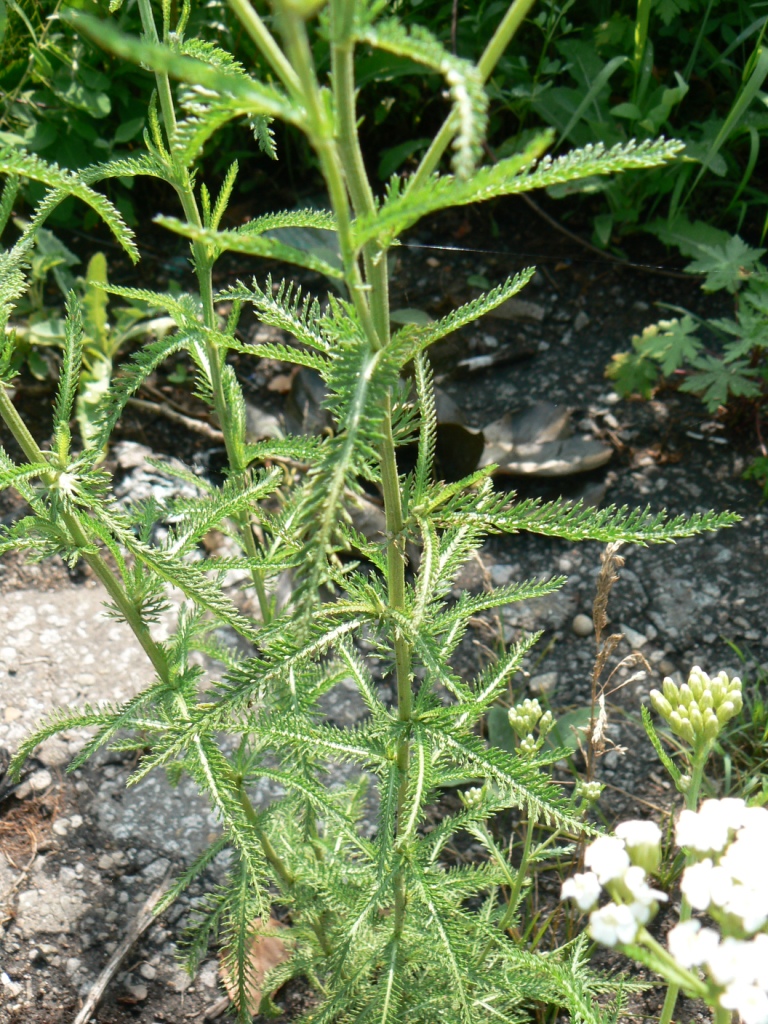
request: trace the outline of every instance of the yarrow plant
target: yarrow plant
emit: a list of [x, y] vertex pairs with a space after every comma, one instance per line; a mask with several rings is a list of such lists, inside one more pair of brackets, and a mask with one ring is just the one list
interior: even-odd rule
[[[697, 666], [692, 669], [687, 683], [678, 688], [670, 678], [664, 679], [663, 692], [651, 691], [651, 703], [676, 733], [690, 744], [691, 776], [677, 775], [678, 786], [686, 795], [686, 808], [681, 811], [675, 829], [676, 843], [685, 852], [686, 864], [680, 882], [682, 901], [679, 921], [668, 933], [666, 950], [645, 928], [668, 896], [650, 885], [649, 877], [658, 872], [661, 862], [661, 831], [653, 821], [627, 821], [618, 825], [613, 836], [601, 836], [586, 848], [583, 864], [591, 870], [567, 879], [562, 888], [562, 898], [571, 898], [582, 912], [589, 912], [588, 934], [600, 944], [621, 949], [629, 956], [654, 969], [670, 983], [661, 1018], [665, 1024], [671, 1019], [679, 989], [704, 1000], [714, 1009], [718, 1022], [729, 1021], [735, 1010], [746, 1024], [768, 1024], [768, 879], [763, 866], [768, 839], [768, 809], [737, 798], [707, 799], [697, 806], [704, 764], [721, 729], [741, 708], [741, 681], [722, 672], [712, 679]], [[692, 916], [692, 911], [704, 912], [717, 927], [704, 926]], [[605, 892], [611, 901], [597, 906]]]
[[[514, 0], [476, 67], [448, 51], [424, 29], [403, 26], [381, 0], [275, 0], [266, 19], [246, 0], [229, 3], [271, 70], [261, 82], [214, 44], [185, 36], [191, 4], [137, 0], [144, 36], [129, 39], [110, 23], [71, 14], [74, 26], [155, 76], [142, 152], [71, 174], [19, 150], [0, 149], [0, 172], [8, 178], [0, 202], [0, 228], [7, 225], [22, 177], [48, 188], [26, 229], [0, 257], [0, 310], [4, 327], [25, 287], [28, 257], [44, 218], [69, 194], [100, 214], [133, 260], [139, 256], [133, 235], [96, 185], [111, 178], [150, 176], [166, 183], [176, 207], [156, 222], [189, 241], [198, 288], [181, 295], [103, 284], [105, 290], [168, 312], [176, 329], [138, 349], [111, 379], [79, 441], [70, 426], [82, 366], [83, 320], [76, 294], [69, 295], [66, 336], [50, 447], [37, 443], [12, 403], [12, 337], [0, 348], [0, 413], [23, 455], [19, 462], [0, 450], [0, 486], [15, 486], [31, 513], [0, 534], [0, 548], [85, 561], [108, 593], [110, 613], [128, 622], [155, 670], [152, 684], [123, 705], [61, 710], [21, 746], [12, 770], [47, 736], [75, 726], [94, 730], [73, 768], [104, 745], [139, 757], [132, 784], [161, 768], [175, 781], [187, 772], [207, 795], [220, 823], [220, 836], [171, 886], [161, 910], [227, 849], [230, 874], [206, 899], [188, 939], [191, 969], [216, 937], [223, 945], [241, 1020], [251, 1019], [251, 939], [273, 911], [290, 925], [290, 958], [268, 975], [267, 991], [301, 975], [317, 992], [312, 1024], [518, 1021], [531, 1002], [566, 1008], [574, 1020], [598, 1023], [603, 1012], [595, 996], [612, 986], [585, 966], [583, 941], [537, 955], [517, 924], [529, 866], [588, 830], [582, 810], [595, 788], [570, 797], [552, 781], [550, 767], [564, 752], [543, 750], [540, 740], [550, 722], [533, 704], [519, 708], [520, 750], [486, 747], [477, 732], [486, 710], [502, 695], [536, 637], [525, 638], [468, 682], [452, 668], [452, 658], [474, 615], [503, 604], [551, 593], [563, 580], [525, 581], [477, 595], [450, 596], [460, 569], [490, 534], [528, 530], [567, 539], [658, 544], [735, 522], [729, 513], [672, 518], [646, 510], [599, 509], [563, 502], [520, 501], [494, 492], [490, 466], [449, 485], [435, 477], [436, 413], [428, 351], [432, 343], [504, 302], [532, 277], [528, 270], [435, 322], [391, 329], [387, 255], [402, 233], [430, 212], [587, 177], [658, 165], [680, 149], [667, 141], [578, 150], [554, 161], [545, 155], [548, 133], [494, 166], [480, 166], [487, 105], [484, 84], [533, 2]], [[119, 507], [112, 498], [102, 456], [129, 398], [165, 360], [184, 351], [194, 366], [197, 393], [209, 404], [225, 438], [227, 478], [219, 485], [174, 468], [198, 489], [197, 497]], [[355, 53], [373, 48], [445, 80], [448, 115], [417, 170], [374, 194], [357, 135]], [[220, 226], [239, 174], [233, 162], [217, 195], [200, 179], [197, 157], [223, 124], [240, 119], [257, 135], [267, 159], [277, 157], [272, 125], [282, 121], [301, 131], [315, 152], [328, 191], [328, 209], [272, 213], [226, 229]], [[296, 437], [252, 443], [246, 436], [245, 401], [229, 356], [237, 352], [307, 367], [322, 379], [333, 430], [321, 438]], [[212, 268], [225, 250], [287, 262], [341, 281], [346, 297], [304, 295], [294, 284], [263, 277], [216, 292]], [[343, 730], [324, 719], [321, 700], [333, 687], [353, 684], [369, 712], [363, 724]], [[348, 512], [364, 485], [380, 489], [387, 525], [381, 544], [359, 534]], [[335, 231], [342, 268], [274, 237], [286, 227]], [[243, 343], [236, 329], [243, 305], [285, 333], [285, 344]], [[527, 821], [522, 852], [495, 840], [494, 818], [515, 807]], [[253, 619], [221, 587], [230, 569], [244, 570], [261, 610]], [[169, 585], [185, 596], [175, 633], [157, 640], [150, 627], [164, 607]], [[458, 832], [475, 837], [487, 859], [448, 869], [445, 854]], [[201, 540], [214, 528], [237, 539], [233, 557], [200, 557]], [[328, 76], [317, 72], [307, 24], [314, 16], [328, 51]], [[328, 786], [328, 765], [351, 762], [360, 779], [340, 790]], [[433, 813], [442, 791], [472, 786], [457, 813]], [[259, 809], [251, 797], [261, 778], [278, 785], [286, 795]], [[295, 583], [290, 602], [277, 606], [275, 582], [289, 574]], [[398, 463], [398, 448], [416, 442], [416, 465], [408, 474]], [[374, 834], [365, 826], [366, 789], [374, 788], [377, 808]], [[640, 878], [629, 877], [638, 903], [649, 898]], [[220, 643], [221, 629], [243, 640], [237, 649]], [[407, 559], [413, 543], [422, 549], [418, 566]], [[219, 666], [204, 673], [200, 653]]]

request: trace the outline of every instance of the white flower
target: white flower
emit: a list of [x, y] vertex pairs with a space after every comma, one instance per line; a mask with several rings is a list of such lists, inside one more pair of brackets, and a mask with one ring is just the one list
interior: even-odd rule
[[651, 908], [649, 904], [639, 901], [634, 901], [627, 906], [634, 919], [638, 925], [644, 925], [648, 923], [651, 917]]
[[655, 845], [661, 842], [662, 835], [658, 826], [653, 821], [635, 820], [621, 822], [615, 829], [615, 835], [624, 841], [628, 848], [641, 845]]
[[601, 836], [586, 848], [584, 860], [585, 865], [593, 870], [602, 884], [621, 877], [630, 865], [630, 860], [622, 840], [614, 837]]
[[705, 910], [712, 904], [721, 907], [725, 906], [732, 897], [734, 888], [732, 878], [728, 871], [722, 867], [714, 865], [710, 857], [686, 868], [681, 879], [681, 890], [692, 907], [699, 910]]
[[699, 811], [708, 821], [718, 820], [724, 822], [729, 829], [735, 830], [741, 827], [744, 822], [744, 816], [746, 808], [745, 800], [738, 798], [722, 798], [720, 799], [709, 799], [702, 802]]
[[768, 1024], [768, 995], [761, 986], [735, 981], [728, 985], [724, 992], [719, 996], [719, 1005], [725, 1009], [737, 1011], [744, 1024]]
[[615, 830], [616, 836], [624, 841], [627, 850], [632, 863], [650, 872], [656, 871], [659, 865], [661, 857], [661, 832], [658, 826], [651, 821], [632, 820], [620, 823]]
[[750, 943], [730, 937], [723, 940], [708, 956], [706, 963], [710, 975], [717, 985], [728, 985], [732, 982], [736, 981], [742, 984], [748, 984], [752, 982], [753, 978]]
[[638, 929], [638, 922], [629, 907], [611, 902], [590, 914], [589, 933], [594, 940], [606, 946], [613, 947], [619, 943], [626, 944], [630, 943], [635, 939]]
[[735, 916], [741, 920], [744, 931], [750, 934], [757, 932], [768, 921], [768, 887], [764, 884], [762, 889], [740, 885], [732, 886], [729, 896], [721, 905], [726, 912]]
[[765, 843], [768, 842], [768, 810], [764, 807], [749, 807], [744, 810], [742, 817], [742, 828], [738, 834], [740, 838], [748, 838]]
[[719, 944], [719, 935], [714, 929], [701, 927], [700, 922], [696, 920], [689, 920], [680, 923], [671, 929], [667, 937], [667, 944], [670, 953], [681, 966], [687, 969], [705, 963]]
[[734, 880], [748, 886], [760, 886], [765, 876], [765, 853], [766, 847], [761, 838], [757, 838], [754, 832], [742, 829], [735, 840], [730, 845], [720, 861], [721, 866], [726, 869]]
[[635, 901], [649, 908], [654, 901], [665, 902], [668, 898], [666, 894], [649, 886], [644, 871], [641, 867], [632, 865], [625, 871], [622, 880]]
[[561, 899], [572, 898], [576, 903], [580, 910], [585, 911], [591, 910], [597, 902], [602, 891], [597, 875], [591, 871], [584, 873], [578, 873], [564, 882], [561, 891]]

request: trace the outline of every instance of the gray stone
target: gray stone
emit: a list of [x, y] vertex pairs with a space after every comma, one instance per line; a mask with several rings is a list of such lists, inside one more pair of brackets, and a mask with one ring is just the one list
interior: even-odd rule
[[641, 649], [648, 641], [647, 636], [621, 623], [619, 628], [625, 639], [629, 644], [633, 651]]
[[[573, 613], [576, 600], [576, 596], [562, 591], [557, 591], [542, 597], [518, 602], [502, 607], [501, 614], [506, 626], [517, 627], [530, 632], [539, 629], [548, 629], [555, 630], [563, 627]], [[505, 630], [505, 640], [514, 638], [514, 630]]]
[[32, 774], [27, 780], [33, 793], [39, 793], [44, 791], [52, 785], [53, 780], [50, 772], [45, 769], [40, 769]]
[[574, 618], [572, 622], [572, 630], [577, 636], [586, 637], [592, 634], [594, 630], [594, 625], [591, 617], [583, 613], [579, 613]]
[[67, 934], [72, 932], [77, 921], [88, 910], [88, 903], [82, 890], [74, 890], [64, 885], [58, 880], [41, 879], [42, 884], [41, 888], [31, 888], [19, 894], [16, 922], [26, 940], [40, 933], [59, 934]]
[[130, 996], [135, 1000], [140, 1002], [146, 1000], [148, 995], [148, 989], [146, 985], [141, 983], [126, 983], [125, 987]]
[[559, 674], [553, 671], [539, 674], [530, 678], [528, 682], [528, 690], [531, 695], [536, 696], [548, 695], [556, 688], [559, 678]]
[[155, 967], [148, 963], [143, 963], [139, 969], [139, 972], [142, 978], [149, 981], [154, 980], [157, 975], [157, 971]]

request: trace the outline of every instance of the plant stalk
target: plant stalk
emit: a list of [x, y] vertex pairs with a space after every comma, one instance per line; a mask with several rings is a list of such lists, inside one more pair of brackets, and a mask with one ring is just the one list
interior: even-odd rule
[[[691, 781], [685, 796], [686, 809], [696, 811], [705, 766], [711, 750], [711, 743], [706, 743], [703, 747], [694, 751], [691, 768]], [[666, 993], [659, 1020], [659, 1024], [670, 1024], [676, 1005], [680, 989], [680, 985], [670, 984]], [[681, 923], [690, 919], [692, 912], [691, 906], [687, 899], [683, 896], [681, 900], [679, 919]], [[692, 862], [689, 857], [687, 863]]]
[[[222, 431], [231, 472], [235, 475], [243, 474], [248, 467], [240, 465], [238, 445], [234, 437], [232, 421], [222, 385], [222, 361], [218, 347], [212, 342], [206, 342], [203, 350], [210, 372], [214, 409]], [[214, 330], [217, 322], [213, 298], [212, 261], [203, 242], [194, 242], [192, 246], [205, 326]], [[175, 160], [173, 145], [177, 124], [169, 76], [166, 72], [156, 71], [155, 78], [168, 140], [171, 159]], [[180, 183], [174, 187], [188, 222], [199, 228], [203, 225], [190, 177], [186, 168], [179, 166]], [[272, 616], [272, 604], [266, 592], [263, 575], [254, 569], [251, 573], [264, 624], [270, 623]], [[245, 513], [237, 519], [247, 556], [255, 559], [258, 555], [249, 513]], [[139, 0], [142, 27], [148, 39], [154, 43], [158, 43], [158, 34], [149, 0]]]

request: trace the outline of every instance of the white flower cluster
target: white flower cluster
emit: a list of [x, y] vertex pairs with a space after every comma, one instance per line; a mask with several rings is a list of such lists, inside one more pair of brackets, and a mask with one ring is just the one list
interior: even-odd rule
[[668, 676], [662, 683], [663, 693], [655, 689], [650, 691], [651, 702], [657, 712], [670, 726], [673, 732], [690, 744], [714, 740], [724, 724], [742, 709], [742, 682], [737, 676], [729, 680], [726, 672], [722, 671], [712, 678], [697, 665], [690, 670], [688, 682], [679, 687]]
[[[526, 698], [523, 702], [508, 710], [508, 717], [510, 725], [520, 740], [519, 751], [524, 754], [532, 755], [538, 752], [541, 748], [547, 735], [552, 728], [554, 723], [551, 711], [543, 712], [538, 700]], [[538, 729], [538, 739], [534, 733], [534, 729]]]
[[705, 800], [698, 811], [683, 810], [676, 829], [677, 842], [697, 859], [684, 870], [680, 888], [693, 909], [706, 912], [720, 927], [720, 932], [691, 920], [680, 923], [669, 932], [668, 950], [682, 967], [702, 968], [716, 993], [716, 1001], [724, 1009], [738, 1011], [745, 1024], [768, 1024], [768, 935], [764, 932], [768, 921], [768, 874], [764, 863], [768, 847], [768, 810], [762, 807], [747, 807], [742, 799]]
[[[591, 911], [588, 932], [594, 940], [606, 946], [626, 945], [634, 942], [641, 927], [649, 922], [656, 911], [658, 902], [667, 900], [666, 894], [651, 888], [646, 873], [655, 871], [660, 861], [661, 831], [652, 821], [627, 821], [618, 826], [615, 837], [603, 836], [594, 841], [585, 851], [584, 864], [590, 870], [567, 879], [562, 888], [562, 898], [572, 898], [582, 911]], [[604, 888], [613, 899], [595, 910]]]

